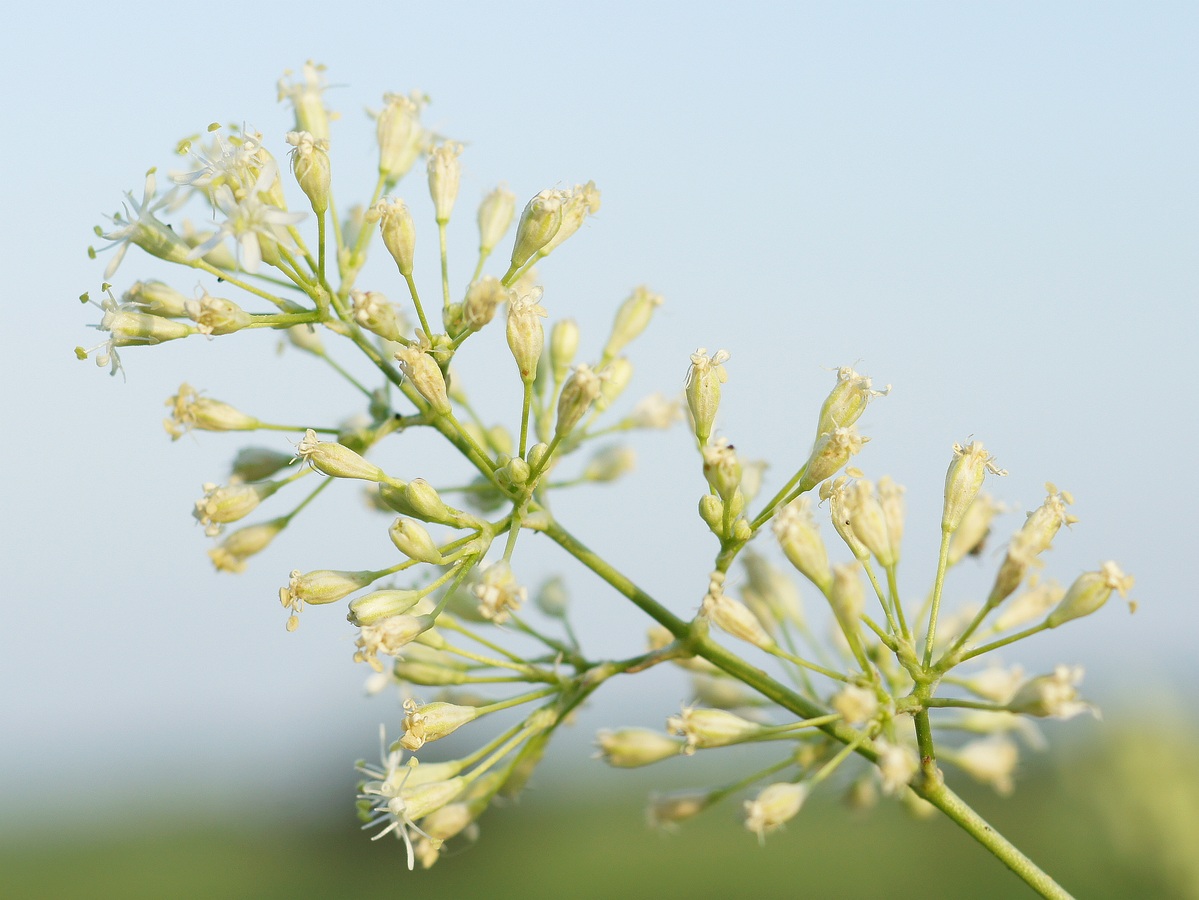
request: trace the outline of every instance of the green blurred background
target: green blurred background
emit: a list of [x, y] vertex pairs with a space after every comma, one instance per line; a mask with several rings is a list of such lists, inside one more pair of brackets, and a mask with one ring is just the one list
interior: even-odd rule
[[[868, 813], [850, 812], [831, 791], [820, 791], [784, 830], [768, 837], [764, 847], [740, 825], [737, 807], [729, 801], [672, 833], [651, 830], [644, 822], [642, 785], [652, 774], [591, 770], [547, 772], [517, 803], [486, 813], [479, 841], [452, 849], [430, 870], [407, 871], [402, 844], [389, 837], [373, 843], [358, 829], [349, 801], [350, 785], [324, 785], [303, 813], [261, 796], [224, 797], [227, 817], [212, 813], [214, 797], [177, 796], [167, 810], [97, 819], [93, 825], [71, 811], [69, 782], [62, 785], [59, 823], [36, 834], [7, 835], [0, 849], [0, 869], [7, 898], [302, 898], [387, 896], [537, 898], [910, 897], [1000, 898], [1032, 895], [1023, 884], [949, 822], [938, 817], [918, 821], [897, 803], [885, 803]], [[1015, 795], [1007, 799], [967, 786], [963, 795], [1079, 898], [1199, 898], [1199, 775], [1195, 729], [1164, 728], [1165, 715], [1140, 729], [1080, 726], [1067, 744], [1027, 763]], [[718, 776], [716, 753], [696, 767]], [[665, 767], [651, 776], [671, 778]]]

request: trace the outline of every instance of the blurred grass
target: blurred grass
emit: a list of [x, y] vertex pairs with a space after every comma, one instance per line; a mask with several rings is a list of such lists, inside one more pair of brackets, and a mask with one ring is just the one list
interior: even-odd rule
[[[323, 816], [190, 821], [185, 800], [171, 816], [127, 817], [81, 831], [77, 815], [71, 831], [13, 834], [0, 838], [0, 895], [6, 898], [124, 898], [351, 898], [417, 892], [426, 897], [547, 898], [672, 898], [782, 897], [997, 898], [1032, 896], [1023, 884], [948, 821], [912, 819], [897, 803], [886, 803], [865, 816], [848, 812], [827, 794], [817, 794], [796, 820], [761, 846], [737, 821], [738, 806], [726, 803], [672, 834], [648, 830], [642, 817], [643, 795], [592, 789], [546, 783], [516, 805], [492, 810], [483, 818], [480, 842], [449, 853], [430, 871], [407, 872], [402, 844], [389, 838], [372, 843], [358, 829], [348, 796], [330, 805]], [[1092, 732], [1092, 740], [1028, 768], [1014, 797], [1004, 800], [981, 790], [963, 790], [969, 802], [1079, 898], [1199, 898], [1199, 772], [1195, 731], [1155, 729]]]

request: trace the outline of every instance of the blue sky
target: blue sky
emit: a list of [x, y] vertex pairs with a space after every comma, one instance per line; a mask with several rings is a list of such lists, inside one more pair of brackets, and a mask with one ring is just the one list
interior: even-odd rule
[[[95, 341], [76, 297], [98, 288], [104, 264], [86, 258], [92, 228], [153, 165], [171, 168], [174, 142], [214, 121], [244, 122], [263, 131], [279, 156], [291, 120], [273, 94], [279, 73], [313, 58], [329, 66], [340, 192], [373, 184], [372, 127], [364, 112], [388, 90], [424, 89], [433, 99], [425, 121], [466, 143], [457, 258], [464, 267], [474, 242], [469, 205], [502, 180], [523, 200], [543, 188], [596, 179], [604, 209], [541, 268], [550, 314], [576, 317], [594, 354], [617, 302], [645, 282], [668, 300], [633, 354], [638, 371], [629, 395], [677, 390], [697, 345], [732, 352], [719, 427], [747, 457], [771, 459], [776, 485], [800, 462], [834, 366], [850, 363], [895, 388], [861, 423], [873, 439], [858, 464], [908, 486], [907, 578], [917, 594], [934, 568], [940, 491], [952, 443], [976, 435], [1011, 473], [994, 492], [1030, 510], [1049, 479], [1075, 493], [1080, 523], [1057, 542], [1047, 573], [1065, 581], [1111, 557], [1137, 577], [1138, 615], [1120, 605], [1007, 656], [1036, 671], [1059, 661], [1084, 663], [1094, 692], [1108, 702], [1194, 682], [1193, 517], [1199, 493], [1186, 467], [1198, 434], [1189, 370], [1199, 332], [1199, 115], [1194, 104], [1199, 16], [1192, 4], [609, 4], [605, 5], [347, 3], [316, 5], [86, 8], [22, 7], [0, 38], [6, 91], [4, 258], [10, 313], [5, 369], [7, 604], [0, 636], [0, 716], [20, 738], [0, 748], [0, 789], [36, 803], [41, 785], [68, 772], [104, 802], [134, 782], [193, 787], [216, 778], [274, 788], [372, 752], [376, 723], [394, 708], [362, 700], [347, 627], [337, 611], [314, 610], [296, 635], [285, 634], [274, 594], [291, 567], [369, 568], [379, 530], [349, 490], [237, 579], [212, 572], [189, 513], [202, 481], [219, 480], [239, 441], [209, 434], [171, 444], [161, 429], [162, 403], [184, 379], [244, 408], [337, 416], [354, 400], [304, 360], [267, 352], [274, 339], [172, 345], [124, 354], [127, 382], [75, 361], [70, 348]], [[698, 603], [711, 550], [693, 510], [703, 482], [683, 431], [638, 441], [640, 471], [610, 494], [591, 489], [561, 503], [562, 518], [680, 612]], [[643, 625], [584, 579], [575, 585], [581, 623], [603, 652], [638, 643]], [[665, 677], [650, 701], [618, 684], [582, 727], [662, 720], [686, 687]], [[492, 370], [511, 361], [486, 354], [463, 367], [498, 410], [519, 395]], [[164, 270], [131, 252], [116, 285]], [[529, 573], [554, 572], [564, 560], [530, 545]], [[397, 191], [421, 209], [425, 188], [414, 180]], [[425, 477], [451, 477], [430, 459]]]

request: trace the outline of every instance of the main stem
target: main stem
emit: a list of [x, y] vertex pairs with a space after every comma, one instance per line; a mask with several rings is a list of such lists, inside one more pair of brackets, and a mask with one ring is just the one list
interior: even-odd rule
[[[784, 708], [805, 719], [826, 715], [827, 711], [814, 704], [693, 628], [691, 624], [675, 615], [558, 524], [552, 519], [544, 530], [548, 537], [667, 629], [695, 653]], [[1043, 897], [1067, 900], [1072, 896], [980, 816], [939, 779], [925, 776], [916, 780], [911, 787], [917, 794], [943, 812]], [[861, 734], [837, 721], [819, 726], [821, 730], [844, 744], [856, 742]], [[862, 744], [855, 751], [873, 762], [878, 756], [872, 745]]]

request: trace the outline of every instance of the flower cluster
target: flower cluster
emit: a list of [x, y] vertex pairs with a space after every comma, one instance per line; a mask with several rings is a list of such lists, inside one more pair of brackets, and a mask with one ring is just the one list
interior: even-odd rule
[[[379, 766], [360, 763], [359, 805], [364, 825], [404, 841], [409, 864], [432, 865], [446, 840], [472, 837], [492, 800], [520, 793], [560, 724], [610, 678], [671, 662], [691, 673], [693, 701], [667, 719], [665, 732], [626, 727], [599, 733], [600, 756], [615, 767], [635, 767], [753, 742], [779, 749], [772, 763], [715, 787], [653, 798], [650, 821], [672, 826], [746, 790], [744, 825], [761, 840], [799, 814], [809, 794], [859, 759], [869, 774], [850, 774], [851, 796], [861, 805], [882, 794], [943, 808], [958, 802], [944, 782], [942, 761], [1006, 794], [1012, 788], [1021, 742], [1042, 740], [1031, 718], [1068, 718], [1093, 708], [1078, 696], [1081, 668], [1067, 665], [1034, 677], [991, 661], [992, 652], [1092, 613], [1133, 582], [1110, 561], [1062, 588], [1038, 574], [1074, 499], [1054, 486], [1011, 538], [985, 600], [944, 614], [949, 573], [978, 550], [1002, 508], [982, 487], [1003, 471], [978, 440], [949, 448], [938, 554], [929, 590], [905, 597], [898, 578], [905, 530], [904, 489], [885, 475], [870, 479], [852, 463], [868, 440], [856, 427], [871, 402], [889, 392], [849, 367], [838, 369], [804, 457], [789, 462], [790, 477], [762, 502], [765, 463], [743, 458], [717, 421], [731, 354], [699, 348], [692, 356], [680, 400], [656, 393], [619, 413], [635, 368], [625, 354], [664, 300], [644, 286], [631, 290], [594, 356], [580, 360], [581, 332], [571, 318], [550, 318], [556, 305], [534, 267], [561, 249], [601, 207], [595, 182], [538, 191], [519, 212], [515, 194], [498, 186], [477, 207], [478, 257], [468, 284], [452, 284], [445, 233], [458, 223], [463, 145], [437, 136], [420, 122], [425, 95], [386, 93], [375, 121], [379, 167], [374, 195], [361, 207], [333, 202], [332, 175], [342, 163], [321, 67], [309, 62], [297, 81], [280, 80], [278, 96], [295, 110], [289, 165], [280, 165], [263, 134], [218, 126], [179, 143], [189, 165], [162, 196], [152, 169], [143, 192], [98, 232], [115, 252], [103, 276], [112, 278], [131, 245], [209, 280], [193, 298], [158, 280], [135, 282], [118, 300], [107, 283], [99, 307], [107, 342], [76, 354], [119, 371], [118, 349], [262, 329], [277, 331], [362, 395], [361, 409], [344, 422], [277, 422], [184, 385], [167, 401], [171, 439], [189, 432], [286, 432], [293, 445], [242, 448], [227, 483], [206, 483], [193, 515], [217, 543], [209, 554], [218, 571], [241, 572], [335, 482], [364, 483], [396, 553], [372, 570], [296, 567], [278, 592], [290, 631], [308, 606], [342, 604], [356, 633], [354, 659], [369, 666], [374, 691], [395, 683], [405, 696], [398, 739], [383, 749]], [[594, 442], [632, 430], [669, 428], [688, 416], [698, 455], [699, 514], [716, 543], [712, 567], [695, 581], [698, 607], [670, 611], [577, 539], [555, 515], [548, 499], [555, 491], [618, 480], [636, 464], [629, 447]], [[518, 550], [529, 532], [541, 532], [655, 621], [648, 646], [616, 660], [591, 656], [573, 629], [566, 583], [556, 577], [530, 592]], [[495, 368], [520, 388], [521, 404], [498, 426], [473, 407], [451, 364], [485, 331], [502, 332], [511, 363]], [[392, 471], [369, 455], [418, 428], [434, 434], [470, 468], [462, 483], [433, 488], [412, 455]], [[398, 188], [423, 157], [440, 255], [440, 271], [422, 272], [414, 252], [420, 228]], [[484, 734], [478, 720], [506, 711], [496, 728], [459, 759], [427, 761], [426, 746], [456, 731]], [[390, 262], [376, 284], [359, 283], [376, 234]], [[800, 582], [822, 597], [828, 615], [812, 617], [800, 601]], [[189, 205], [199, 206], [208, 227], [166, 220]], [[818, 519], [826, 518], [846, 560], [836, 563]], [[510, 255], [488, 274], [490, 258], [513, 230]], [[287, 496], [291, 502], [260, 521], [242, 522]], [[422, 296], [417, 277], [437, 285]]]

